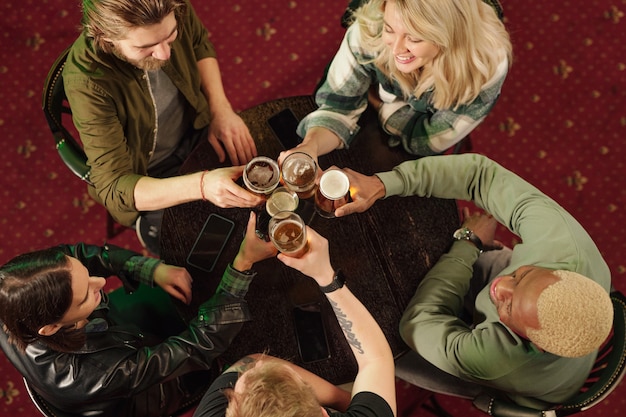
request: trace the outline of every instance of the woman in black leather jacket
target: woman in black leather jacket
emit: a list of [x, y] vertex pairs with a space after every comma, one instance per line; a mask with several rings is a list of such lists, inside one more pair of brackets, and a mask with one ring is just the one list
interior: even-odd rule
[[225, 272], [215, 294], [200, 307], [197, 317], [192, 319], [185, 330], [164, 340], [132, 324], [115, 322], [102, 289], [106, 277], [116, 275], [121, 279], [127, 291], [134, 291], [140, 282], [157, 284], [173, 296], [185, 302], [191, 301], [191, 277], [184, 268], [164, 264], [158, 260], [144, 257], [134, 252], [110, 245], [101, 247], [82, 244], [61, 246], [18, 256], [0, 268], [0, 345], [8, 358], [40, 396], [58, 409], [77, 416], [168, 416], [201, 396], [211, 382], [211, 367], [213, 360], [225, 351], [250, 315], [244, 297], [255, 274], [250, 270], [254, 263], [275, 255], [276, 251], [272, 244], [257, 238], [254, 232], [255, 218], [252, 212], [245, 236], [238, 254]]

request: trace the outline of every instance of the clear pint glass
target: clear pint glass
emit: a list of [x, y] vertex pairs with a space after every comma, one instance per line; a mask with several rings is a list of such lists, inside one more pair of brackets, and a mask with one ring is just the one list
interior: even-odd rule
[[316, 192], [315, 197], [316, 210], [320, 216], [327, 218], [334, 218], [336, 209], [348, 203], [350, 198], [349, 189], [349, 179], [345, 173], [339, 170], [334, 169], [325, 172], [320, 179], [319, 186]]
[[286, 157], [283, 162], [281, 172], [284, 183], [287, 188], [297, 193], [300, 199], [306, 199], [312, 197], [315, 191], [315, 183], [317, 171], [317, 165], [314, 159], [306, 153], [300, 152], [294, 152]]
[[295, 257], [301, 257], [308, 249], [306, 231], [306, 225], [302, 219], [298, 214], [288, 211], [280, 211], [270, 219], [268, 228], [271, 241], [279, 251], [288, 256]]
[[243, 177], [244, 185], [249, 191], [262, 196], [269, 196], [278, 185], [280, 181], [280, 171], [277, 162], [268, 157], [260, 156], [252, 159], [246, 166], [244, 170]]
[[268, 198], [266, 202], [266, 212], [272, 217], [280, 211], [295, 211], [298, 207], [299, 199], [296, 193], [284, 187], [277, 187]]

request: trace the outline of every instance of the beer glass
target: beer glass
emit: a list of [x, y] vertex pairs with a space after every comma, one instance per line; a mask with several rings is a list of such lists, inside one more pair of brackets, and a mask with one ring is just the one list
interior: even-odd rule
[[304, 152], [293, 152], [284, 159], [281, 172], [284, 183], [287, 188], [297, 193], [300, 199], [304, 199], [312, 197], [315, 191], [315, 182], [317, 170], [317, 165], [314, 159]]
[[348, 203], [350, 198], [349, 189], [349, 179], [345, 173], [339, 170], [334, 169], [325, 172], [320, 179], [319, 186], [315, 195], [315, 201], [316, 209], [319, 215], [325, 218], [334, 218], [336, 209]]
[[295, 211], [297, 208], [299, 203], [299, 199], [296, 193], [284, 187], [277, 187], [268, 198], [266, 202], [266, 212], [272, 217], [280, 211]]
[[280, 171], [277, 162], [268, 157], [258, 156], [249, 161], [244, 170], [243, 175], [244, 186], [250, 191], [259, 195], [264, 196], [271, 194], [274, 189], [278, 186], [280, 179]]
[[308, 249], [306, 233], [306, 225], [300, 216], [294, 212], [286, 211], [280, 211], [270, 219], [268, 228], [271, 241], [279, 251], [288, 256], [295, 257], [301, 257]]

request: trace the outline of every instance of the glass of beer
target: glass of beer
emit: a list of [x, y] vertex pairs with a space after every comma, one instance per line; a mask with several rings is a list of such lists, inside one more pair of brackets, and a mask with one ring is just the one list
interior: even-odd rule
[[315, 191], [315, 182], [317, 170], [317, 165], [314, 159], [304, 152], [294, 152], [287, 156], [282, 163], [282, 177], [286, 187], [291, 190], [297, 193], [300, 199], [304, 199], [312, 197]]
[[299, 199], [296, 193], [284, 187], [277, 187], [268, 198], [266, 202], [266, 212], [272, 217], [276, 215], [280, 211], [295, 211], [297, 208], [299, 203]]
[[280, 211], [271, 218], [268, 227], [270, 239], [278, 250], [287, 256], [296, 257], [302, 256], [308, 249], [306, 233], [306, 225], [299, 215], [290, 211]]
[[280, 182], [280, 170], [277, 162], [270, 158], [262, 156], [258, 156], [249, 161], [244, 170], [243, 175], [244, 184], [248, 190], [259, 195], [264, 196], [270, 195]]
[[336, 209], [348, 203], [350, 199], [349, 188], [349, 179], [345, 173], [339, 170], [334, 169], [325, 172], [320, 179], [319, 186], [315, 195], [315, 199], [316, 209], [319, 215], [325, 218], [334, 218]]

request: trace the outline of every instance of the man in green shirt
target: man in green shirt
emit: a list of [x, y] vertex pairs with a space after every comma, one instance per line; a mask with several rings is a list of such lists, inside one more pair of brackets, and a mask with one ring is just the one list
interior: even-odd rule
[[[188, 0], [117, 0], [113, 1], [83, 0], [83, 31], [71, 47], [63, 72], [64, 87], [72, 110], [74, 123], [80, 135], [90, 168], [90, 195], [106, 207], [116, 221], [129, 227], [140, 219], [137, 229], [141, 240], [151, 251], [157, 253], [162, 209], [186, 202], [203, 199], [222, 207], [255, 207], [262, 200], [234, 183], [242, 173], [243, 167], [258, 151], [245, 123], [233, 110], [225, 94], [213, 44], [209, 43], [207, 30], [197, 16]], [[197, 143], [208, 138], [221, 161], [228, 155], [234, 167], [225, 168], [179, 176], [178, 169]]]
[[[450, 249], [424, 278], [406, 309], [400, 324], [400, 334], [416, 353], [397, 362], [397, 372], [401, 369], [411, 380], [436, 384], [440, 376], [458, 382], [461, 387], [476, 389], [476, 383], [505, 393], [519, 404], [534, 407], [564, 401], [579, 391], [593, 364], [599, 347], [611, 331], [613, 312], [609, 294], [611, 282], [609, 269], [591, 238], [578, 222], [554, 201], [518, 176], [485, 157], [473, 154], [423, 158], [398, 165], [392, 171], [365, 176], [348, 169], [354, 202], [336, 210], [336, 216], [365, 211], [379, 199], [394, 196], [429, 196], [472, 201], [489, 214], [472, 215], [465, 209], [463, 227], [456, 232]], [[523, 240], [511, 250], [488, 251], [502, 247], [494, 239], [496, 221], [506, 226]], [[473, 318], [467, 322], [461, 318], [466, 296], [473, 302]], [[419, 364], [420, 360], [439, 371], [429, 376]], [[471, 293], [474, 287], [478, 287], [475, 298]]]

